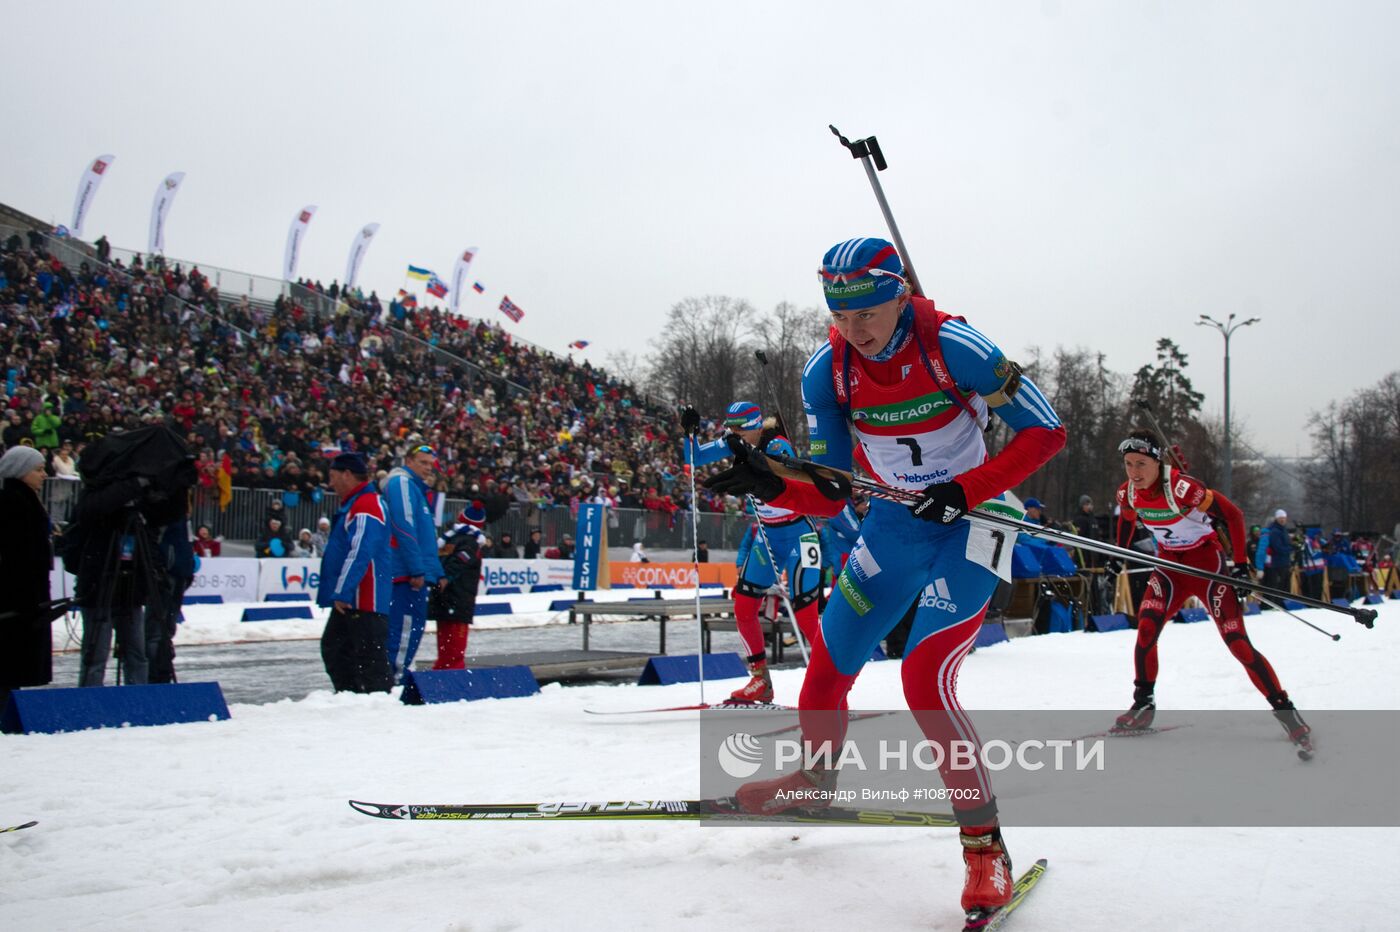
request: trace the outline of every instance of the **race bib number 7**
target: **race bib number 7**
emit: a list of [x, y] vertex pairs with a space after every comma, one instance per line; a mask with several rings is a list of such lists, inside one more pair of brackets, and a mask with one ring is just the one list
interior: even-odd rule
[[819, 537], [817, 533], [807, 533], [799, 536], [799, 567], [803, 569], [816, 569], [821, 567], [821, 551]]

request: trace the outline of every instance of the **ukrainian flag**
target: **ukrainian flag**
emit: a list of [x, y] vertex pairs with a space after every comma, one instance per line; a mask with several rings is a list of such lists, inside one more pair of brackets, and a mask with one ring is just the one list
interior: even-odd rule
[[431, 270], [414, 266], [410, 264], [407, 267], [406, 277], [415, 280], [427, 281], [435, 275]]

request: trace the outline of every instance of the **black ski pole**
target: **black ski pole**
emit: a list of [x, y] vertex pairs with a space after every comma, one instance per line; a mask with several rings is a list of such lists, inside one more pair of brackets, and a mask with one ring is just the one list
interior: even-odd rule
[[765, 402], [769, 405], [775, 419], [776, 426], [781, 436], [792, 439], [777, 399], [776, 393], [767, 377], [768, 358], [765, 351], [760, 349], [755, 351], [755, 358], [760, 364], [760, 375], [761, 387], [765, 397]]
[[1304, 619], [1300, 616], [1289, 610], [1280, 603], [1262, 594], [1257, 594], [1260, 600], [1266, 604], [1286, 614], [1295, 620], [1329, 637], [1334, 641], [1339, 641], [1342, 635], [1329, 632], [1322, 628]]
[[1157, 421], [1150, 402], [1145, 399], [1136, 399], [1132, 402], [1138, 409], [1144, 412], [1151, 426], [1166, 446], [1169, 454], [1175, 462], [1177, 468], [1184, 472], [1189, 472], [1189, 466], [1179, 446], [1172, 442], [1170, 438]]
[[[1256, 583], [1178, 563], [1158, 556], [1124, 548], [1071, 533], [982, 510], [974, 510], [963, 516], [974, 521], [1002, 526], [1035, 537], [1044, 538], [1119, 559], [1201, 578], [1280, 599], [1290, 599], [1308, 606], [1346, 614], [1367, 628], [1372, 628], [1377, 615], [1375, 609], [1341, 606], [1304, 596], [1287, 593]], [[794, 478], [812, 482], [823, 496], [836, 502], [849, 497], [852, 490], [857, 488], [877, 497], [907, 505], [915, 504], [922, 497], [919, 492], [894, 487], [841, 470], [793, 457], [770, 453], [766, 456], [778, 466], [775, 472], [784, 469]]]
[[906, 277], [914, 294], [923, 296], [924, 292], [920, 284], [876, 172], [885, 170], [887, 165], [875, 136], [852, 141], [843, 136], [834, 125], [829, 125], [830, 130], [850, 152], [852, 157], [862, 162], [894, 243], [903, 264]]

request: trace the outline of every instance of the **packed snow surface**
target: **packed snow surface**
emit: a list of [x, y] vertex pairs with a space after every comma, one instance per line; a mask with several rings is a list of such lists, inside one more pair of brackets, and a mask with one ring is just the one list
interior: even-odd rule
[[[0, 928], [11, 930], [295, 929], [306, 930], [714, 929], [815, 930], [960, 928], [961, 851], [952, 830], [813, 827], [714, 828], [688, 823], [418, 823], [370, 819], [349, 809], [346, 799], [409, 803], [688, 798], [698, 795], [697, 723], [692, 714], [588, 716], [583, 709], [637, 709], [695, 702], [697, 686], [546, 686], [537, 697], [409, 707], [392, 695], [312, 694], [304, 700], [232, 706], [230, 721], [46, 735], [0, 736], [0, 827], [38, 819], [36, 828], [0, 836]], [[1046, 856], [1051, 870], [1008, 928], [1029, 930], [1392, 930], [1400, 902], [1400, 829], [1316, 829], [1008, 829], [1006, 839], [1019, 870]], [[968, 709], [1121, 709], [1131, 693], [1133, 631], [1027, 637], [977, 651], [962, 667], [960, 694]], [[1334, 612], [1305, 611], [1309, 620], [1344, 634], [1336, 644], [1277, 612], [1250, 619], [1249, 631], [1302, 709], [1400, 709], [1400, 602], [1389, 602], [1370, 632]], [[1161, 643], [1160, 709], [1261, 708], [1261, 699], [1210, 623], [1168, 626]], [[852, 692], [852, 708], [903, 708], [898, 661], [869, 664]], [[1326, 734], [1318, 734], [1319, 758], [1299, 763], [1283, 737], [1260, 767], [1344, 767], [1328, 760]], [[795, 702], [803, 670], [775, 673], [779, 701]], [[711, 700], [739, 683], [708, 683]]]

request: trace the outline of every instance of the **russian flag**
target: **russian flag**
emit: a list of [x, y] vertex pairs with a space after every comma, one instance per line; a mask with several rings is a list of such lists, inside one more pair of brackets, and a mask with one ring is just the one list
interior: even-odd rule
[[427, 292], [439, 298], [443, 298], [448, 292], [448, 286], [434, 275], [429, 281], [426, 287]]
[[585, 340], [576, 340], [569, 344], [570, 348], [582, 350], [589, 345], [589, 341]]
[[483, 285], [478, 282], [474, 282], [472, 288], [478, 293], [484, 293], [485, 289]]

